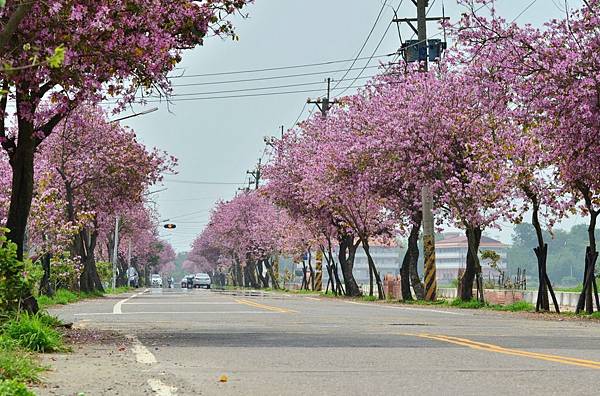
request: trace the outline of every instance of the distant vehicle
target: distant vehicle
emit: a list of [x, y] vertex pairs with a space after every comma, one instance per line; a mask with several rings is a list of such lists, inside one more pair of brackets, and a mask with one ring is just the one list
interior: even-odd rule
[[183, 277], [181, 281], [181, 288], [192, 288], [193, 286], [193, 281], [194, 275], [187, 275]]
[[161, 289], [163, 285], [163, 281], [161, 276], [159, 275], [161, 274], [152, 274], [150, 280], [151, 286], [154, 287], [161, 287]]
[[136, 269], [133, 267], [129, 267], [127, 270], [128, 286], [138, 288], [139, 286], [139, 276]]
[[194, 276], [193, 281], [193, 287], [196, 288], [205, 287], [208, 289], [212, 288], [211, 287], [211, 280], [209, 275], [205, 273], [199, 273]]

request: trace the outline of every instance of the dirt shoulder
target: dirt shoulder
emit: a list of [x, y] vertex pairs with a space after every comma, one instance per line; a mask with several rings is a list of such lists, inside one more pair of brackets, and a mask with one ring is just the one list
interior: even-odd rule
[[41, 362], [51, 369], [42, 375], [42, 383], [32, 389], [37, 395], [149, 395], [154, 394], [147, 381], [152, 376], [145, 372], [146, 367], [136, 362], [135, 357], [131, 350], [132, 342], [123, 335], [113, 332], [78, 328], [65, 331], [64, 338], [66, 344], [71, 348], [73, 352], [56, 354], [40, 354]]

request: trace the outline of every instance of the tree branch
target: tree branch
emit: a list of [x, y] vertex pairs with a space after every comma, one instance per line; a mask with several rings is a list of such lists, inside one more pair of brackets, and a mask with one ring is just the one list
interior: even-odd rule
[[24, 18], [30, 11], [34, 3], [34, 2], [29, 0], [25, 0], [20, 2], [19, 6], [11, 16], [0, 34], [0, 56], [4, 54], [5, 48], [11, 40], [17, 29], [19, 25]]

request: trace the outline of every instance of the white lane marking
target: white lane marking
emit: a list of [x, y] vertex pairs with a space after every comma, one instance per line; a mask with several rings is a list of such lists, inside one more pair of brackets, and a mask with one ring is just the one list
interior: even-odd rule
[[403, 307], [397, 306], [391, 306], [375, 304], [362, 303], [358, 302], [350, 301], [343, 301], [346, 303], [351, 304], [368, 306], [375, 307], [387, 308], [392, 309], [397, 309], [411, 311], [430, 312], [450, 315], [465, 316], [471, 316], [468, 314], [455, 312], [439, 310], [432, 309]]
[[206, 314], [279, 314], [279, 312], [269, 311], [208, 311], [186, 312], [184, 311], [180, 312], [162, 311], [162, 312], [159, 311], [155, 312], [138, 312], [112, 313], [108, 312], [86, 313], [77, 313], [73, 316], [88, 316], [111, 315], [162, 315], [166, 314], [175, 315]]
[[[237, 302], [193, 302], [177, 301], [176, 303], [180, 305], [237, 305]], [[128, 305], [172, 305], [176, 302], [151, 302], [153, 303], [147, 302], [123, 302], [123, 304]]]
[[320, 298], [310, 297], [305, 297], [306, 299], [316, 301], [321, 301], [321, 299]]
[[132, 350], [135, 356], [138, 363], [149, 365], [156, 364], [157, 361], [154, 355], [134, 336], [128, 336], [132, 341], [133, 347], [132, 345]]
[[[128, 338], [130, 338], [132, 342], [132, 350], [138, 363], [148, 365], [152, 365], [157, 363], [156, 357], [141, 343], [137, 337], [129, 335]], [[150, 378], [147, 382], [155, 394], [159, 396], [175, 396], [177, 391], [177, 387], [168, 386], [159, 379]]]
[[165, 384], [159, 379], [150, 379], [147, 381], [151, 388], [154, 393], [159, 396], [175, 396], [177, 391], [176, 387], [169, 386]]
[[122, 314], [121, 306], [126, 302], [134, 298], [135, 297], [140, 295], [148, 291], [150, 289], [146, 289], [141, 292], [134, 294], [131, 296], [116, 303], [113, 307], [113, 314]]

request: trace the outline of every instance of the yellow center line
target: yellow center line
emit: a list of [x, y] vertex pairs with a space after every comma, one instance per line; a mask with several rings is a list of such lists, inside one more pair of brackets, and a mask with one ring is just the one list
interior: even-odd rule
[[526, 357], [534, 359], [548, 361], [570, 365], [596, 369], [600, 369], [600, 362], [563, 356], [539, 353], [502, 347], [497, 345], [478, 342], [467, 339], [442, 335], [434, 335], [422, 333], [418, 334], [412, 334], [406, 333], [403, 335], [408, 335], [445, 342], [453, 344], [467, 347], [478, 350], [516, 356]]
[[244, 299], [234, 299], [236, 302], [257, 308], [259, 308], [275, 312], [284, 313], [297, 313], [297, 311], [281, 308], [267, 305]]

